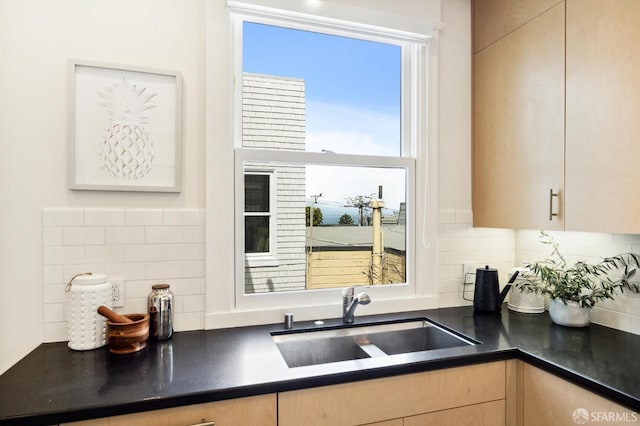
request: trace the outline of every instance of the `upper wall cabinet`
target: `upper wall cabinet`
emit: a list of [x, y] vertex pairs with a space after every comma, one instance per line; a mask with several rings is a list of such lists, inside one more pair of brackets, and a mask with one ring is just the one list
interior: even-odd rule
[[567, 0], [566, 41], [566, 184], [565, 217], [567, 230], [640, 234], [640, 0]]
[[[477, 1], [475, 5], [476, 39], [484, 37], [483, 45], [491, 38], [484, 33], [495, 24], [487, 23], [494, 14], [489, 11], [500, 10], [500, 3], [525, 23], [474, 54], [474, 99], [473, 208], [475, 226], [544, 229], [563, 229], [562, 200], [564, 180], [564, 104], [565, 6], [563, 2], [545, 10], [544, 5], [539, 6], [544, 12], [534, 17], [529, 16], [534, 11], [524, 4], [545, 3], [540, 1], [502, 1]], [[504, 28], [499, 34], [515, 24], [513, 19], [507, 19], [499, 15]]]
[[474, 52], [478, 51], [543, 13], [543, 12], [560, 3], [558, 0], [474, 0]]

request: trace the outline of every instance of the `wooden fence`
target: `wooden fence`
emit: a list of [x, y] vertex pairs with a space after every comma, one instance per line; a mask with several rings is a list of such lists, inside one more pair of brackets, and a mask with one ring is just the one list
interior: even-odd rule
[[[315, 250], [311, 253], [307, 252], [307, 289], [314, 289], [354, 286], [366, 286], [371, 285], [369, 274], [371, 251], [367, 250]], [[383, 271], [382, 284], [397, 283], [404, 283], [406, 279], [406, 254], [393, 251], [385, 252], [385, 260]]]

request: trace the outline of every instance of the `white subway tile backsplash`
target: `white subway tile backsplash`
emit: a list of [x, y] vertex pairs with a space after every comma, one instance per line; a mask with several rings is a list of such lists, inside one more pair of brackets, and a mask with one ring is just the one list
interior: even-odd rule
[[205, 245], [202, 243], [185, 243], [183, 244], [165, 244], [165, 260], [205, 260]]
[[[442, 210], [439, 215], [439, 265], [438, 276], [439, 304], [442, 307], [468, 305], [472, 303], [463, 299], [463, 263], [473, 261], [476, 266], [487, 264], [505, 273], [513, 267], [515, 258], [514, 251], [514, 230], [472, 228], [473, 216], [470, 210]], [[472, 288], [467, 287], [467, 298], [473, 298]], [[474, 277], [470, 277], [468, 281], [473, 282]]]
[[68, 340], [68, 331], [67, 322], [65, 321], [63, 322], [45, 322], [43, 326], [43, 343], [59, 342]]
[[184, 331], [202, 329], [204, 328], [204, 312], [185, 312], [181, 313], [174, 313], [174, 331]]
[[204, 226], [183, 226], [182, 229], [182, 242], [187, 243], [205, 243], [205, 231]]
[[126, 282], [126, 299], [147, 298], [151, 291], [151, 286], [159, 282], [156, 280], [130, 280]]
[[127, 209], [125, 212], [125, 224], [128, 226], [145, 226], [162, 225], [164, 220], [164, 214], [162, 209]]
[[64, 315], [64, 303], [45, 303], [44, 308], [44, 322], [61, 322], [65, 320]]
[[44, 247], [43, 254], [43, 261], [44, 265], [60, 265], [72, 263], [83, 263], [85, 260], [85, 251], [83, 246], [50, 246], [48, 247]]
[[188, 296], [182, 296], [183, 302], [182, 312], [204, 312], [205, 308], [205, 299], [204, 295], [188, 295]]
[[200, 225], [200, 211], [195, 209], [193, 210], [179, 210], [166, 209], [164, 212], [164, 225], [191, 226]]
[[98, 263], [121, 263], [125, 262], [125, 245], [103, 245], [99, 246], [89, 246], [85, 247], [85, 256], [86, 262], [95, 264]]
[[63, 245], [63, 229], [65, 228], [59, 227], [52, 227], [48, 228], [43, 228], [43, 246], [47, 247], [48, 246], [59, 246]]
[[59, 284], [64, 282], [64, 265], [45, 265], [43, 268], [43, 280], [45, 285], [54, 284]]
[[85, 209], [85, 225], [92, 226], [121, 226], [125, 225], [125, 213], [124, 209], [99, 209]]
[[139, 280], [144, 279], [145, 273], [145, 268], [143, 262], [133, 262], [129, 263], [110, 263], [106, 264], [106, 272], [108, 276], [113, 276], [117, 275], [125, 277], [126, 280]]
[[625, 331], [632, 332], [632, 318], [630, 315], [602, 308], [597, 305], [591, 311], [591, 321], [598, 324]]
[[145, 229], [143, 226], [123, 227], [117, 226], [115, 227], [107, 227], [105, 230], [105, 244], [111, 245], [134, 244], [145, 244]]
[[125, 262], [147, 262], [160, 261], [164, 259], [164, 249], [162, 244], [133, 244], [125, 246]]
[[164, 261], [160, 262], [145, 262], [145, 278], [148, 279], [161, 280], [173, 278], [189, 277], [188, 275], [184, 275], [182, 271], [182, 263], [178, 261]]
[[205, 277], [205, 268], [206, 268], [204, 260], [195, 260], [193, 261], [185, 261], [181, 262], [182, 266], [182, 276], [186, 278], [199, 277]]
[[76, 226], [80, 226], [84, 225], [84, 209], [68, 208], [45, 208], [43, 211], [43, 227], [53, 227]]
[[63, 234], [63, 245], [103, 245], [105, 242], [105, 232], [104, 227], [65, 227]]
[[135, 298], [126, 298], [126, 307], [122, 308], [115, 308], [116, 312], [121, 313], [148, 313], [148, 299], [145, 295], [145, 297]]
[[65, 303], [68, 299], [66, 291], [65, 293], [66, 284], [52, 284], [50, 285], [46, 285], [44, 288], [43, 300], [45, 304], [52, 303]]
[[[205, 234], [203, 209], [148, 209], [76, 208], [68, 209], [48, 208], [43, 210], [42, 241], [43, 245], [44, 323], [44, 342], [67, 340], [65, 311], [68, 294], [64, 291], [66, 284], [73, 275], [84, 272], [106, 273], [109, 279], [123, 280], [125, 284], [124, 307], [115, 309], [119, 312], [146, 312], [148, 298], [152, 284], [167, 282], [176, 296], [176, 310], [185, 314], [178, 321], [183, 330], [204, 327], [205, 275]], [[185, 301], [188, 312], [184, 311]]]
[[184, 278], [180, 279], [174, 279], [166, 281], [170, 285], [170, 289], [174, 295], [180, 296], [191, 295], [195, 295], [202, 294], [201, 281], [203, 280], [200, 278]]
[[145, 242], [148, 244], [177, 243], [183, 243], [182, 231], [181, 227], [177, 226], [147, 226], [145, 229]]

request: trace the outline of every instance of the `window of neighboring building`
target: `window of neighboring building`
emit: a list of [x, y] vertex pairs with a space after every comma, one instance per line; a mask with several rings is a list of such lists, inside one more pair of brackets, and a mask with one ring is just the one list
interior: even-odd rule
[[[237, 303], [242, 304], [244, 295], [268, 294], [328, 289], [356, 285], [410, 285], [415, 260], [413, 235], [407, 231], [414, 228], [418, 115], [421, 95], [416, 87], [424, 57], [425, 44], [388, 37], [378, 31], [374, 35], [304, 22], [238, 15], [236, 21], [236, 47], [243, 52], [236, 59], [237, 112], [235, 131], [236, 194], [244, 194], [236, 203], [236, 219], [236, 248]], [[255, 170], [270, 167], [271, 175]]]
[[260, 170], [250, 169], [245, 171], [244, 178], [244, 243], [247, 266], [277, 266], [277, 234], [276, 227], [277, 221], [275, 193], [276, 183], [276, 176], [273, 169], [269, 170]]

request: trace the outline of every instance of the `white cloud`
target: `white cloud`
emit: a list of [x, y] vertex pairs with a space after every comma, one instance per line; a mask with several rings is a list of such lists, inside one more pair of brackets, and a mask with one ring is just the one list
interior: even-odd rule
[[345, 154], [387, 155], [391, 156], [400, 155], [400, 117], [356, 107], [315, 102], [307, 102], [307, 150], [319, 152], [323, 149]]
[[[400, 154], [400, 119], [391, 115], [361, 108], [317, 102], [307, 102], [307, 122], [306, 137], [307, 151], [319, 152], [327, 150], [343, 154], [350, 154], [396, 156]], [[383, 185], [383, 198], [387, 208], [398, 209], [401, 202], [405, 201], [405, 171], [401, 169], [346, 167], [307, 166], [307, 196], [323, 194], [322, 200], [343, 203], [346, 198], [362, 195], [377, 194], [378, 185]]]

